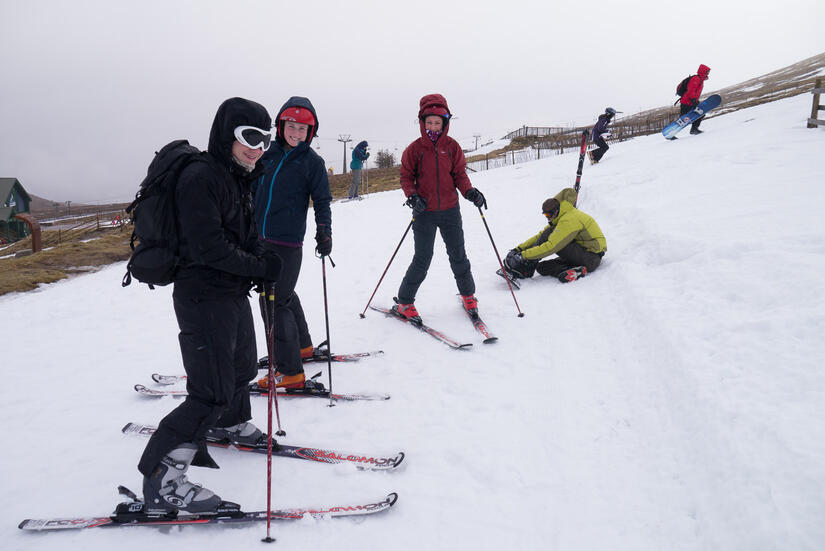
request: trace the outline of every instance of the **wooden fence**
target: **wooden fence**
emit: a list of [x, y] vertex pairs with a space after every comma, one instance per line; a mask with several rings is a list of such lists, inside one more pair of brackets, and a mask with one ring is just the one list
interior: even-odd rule
[[825, 120], [819, 119], [818, 116], [820, 110], [825, 110], [825, 106], [820, 106], [820, 95], [825, 93], [825, 88], [822, 87], [822, 79], [818, 78], [815, 83], [815, 86], [811, 93], [813, 94], [813, 102], [811, 116], [808, 120], [807, 128], [816, 128], [820, 125], [825, 126]]

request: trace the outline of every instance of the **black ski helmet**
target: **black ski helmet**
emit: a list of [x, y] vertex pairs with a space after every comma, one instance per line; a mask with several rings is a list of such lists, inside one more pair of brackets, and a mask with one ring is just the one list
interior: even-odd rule
[[605, 110], [605, 114], [609, 116], [608, 117], [612, 118], [617, 112], [614, 108], [610, 107], [607, 107]]

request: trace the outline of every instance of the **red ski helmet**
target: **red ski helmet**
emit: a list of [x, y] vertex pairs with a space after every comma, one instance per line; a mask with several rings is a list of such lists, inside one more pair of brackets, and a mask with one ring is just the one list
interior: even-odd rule
[[282, 137], [285, 122], [289, 121], [308, 125], [307, 138], [307, 142], [310, 142], [317, 132], [317, 127], [316, 120], [312, 112], [308, 109], [304, 107], [291, 106], [283, 110], [278, 117], [278, 135]]

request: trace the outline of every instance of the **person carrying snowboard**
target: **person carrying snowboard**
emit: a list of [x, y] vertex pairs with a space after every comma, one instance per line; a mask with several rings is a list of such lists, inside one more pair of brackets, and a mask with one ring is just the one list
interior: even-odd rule
[[349, 199], [359, 198], [359, 189], [361, 181], [361, 171], [363, 166], [363, 162], [367, 160], [371, 154], [367, 151], [368, 145], [368, 141], [362, 141], [353, 149], [352, 156], [352, 160], [350, 166], [352, 173], [352, 182], [348, 194]]
[[[322, 256], [328, 256], [332, 250], [331, 227], [331, 195], [325, 161], [309, 146], [317, 133], [319, 125], [317, 114], [309, 98], [295, 96], [290, 98], [280, 109], [276, 118], [277, 129], [275, 142], [262, 158], [264, 173], [257, 183], [254, 202], [257, 226], [264, 248], [279, 255], [283, 261], [283, 272], [275, 289], [275, 342], [276, 386], [286, 388], [304, 388], [305, 382], [302, 359], [313, 356], [313, 347], [303, 309], [295, 288], [301, 269], [307, 216], [310, 197], [313, 203], [316, 228], [316, 252]], [[268, 376], [258, 381], [261, 388], [268, 388]]]
[[[704, 83], [709, 77], [710, 68], [704, 64], [700, 64], [696, 75], [690, 77], [685, 88], [685, 92], [681, 95], [680, 104], [680, 116], [685, 115], [698, 105], [703, 88]], [[704, 132], [698, 128], [704, 117], [704, 115], [694, 121], [691, 126], [690, 134], [697, 135]]]
[[208, 436], [252, 446], [266, 442], [266, 436], [251, 423], [251, 409], [248, 385], [257, 373], [257, 354], [253, 320], [248, 294], [254, 280], [278, 281], [282, 263], [276, 254], [263, 252], [259, 246], [252, 211], [250, 183], [261, 176], [259, 159], [270, 143], [270, 117], [263, 105], [241, 98], [230, 98], [218, 108], [211, 130], [208, 149], [184, 168], [175, 187], [175, 211], [179, 228], [181, 266], [175, 275], [172, 299], [180, 331], [179, 338], [182, 359], [188, 378], [186, 399], [162, 419], [143, 452], [137, 468], [144, 475], [143, 493], [146, 512], [160, 514], [177, 510], [193, 513], [214, 513], [240, 509], [237, 504], [225, 502], [211, 491], [187, 480], [186, 473], [190, 465], [218, 468], [206, 449], [204, 437]]
[[421, 98], [418, 115], [421, 137], [412, 142], [403, 152], [400, 173], [401, 186], [407, 198], [406, 205], [413, 209], [414, 256], [400, 285], [393, 312], [416, 323], [422, 323], [414, 303], [416, 294], [427, 273], [432, 258], [436, 231], [440, 231], [445, 244], [451, 267], [465, 309], [472, 314], [477, 314], [477, 302], [470, 262], [465, 252], [462, 220], [459, 207], [457, 190], [477, 207], [486, 207], [486, 201], [482, 193], [472, 186], [466, 171], [466, 160], [460, 145], [447, 135], [451, 116], [446, 100], [441, 94], [429, 94]]
[[[573, 188], [567, 188], [542, 204], [542, 212], [548, 223], [541, 231], [509, 251], [503, 263], [508, 274], [514, 278], [531, 278], [536, 271], [543, 276], [553, 276], [564, 282], [573, 281], [597, 269], [607, 249], [604, 236], [595, 219], [574, 207], [577, 195]], [[540, 262], [540, 260], [557, 253], [557, 258]]]
[[610, 132], [608, 126], [617, 112], [614, 108], [608, 107], [603, 114], [598, 117], [598, 121], [594, 126], [591, 132], [591, 142], [596, 143], [598, 148], [590, 151], [589, 156], [592, 163], [598, 163], [607, 151], [610, 148], [605, 139], [610, 136]]

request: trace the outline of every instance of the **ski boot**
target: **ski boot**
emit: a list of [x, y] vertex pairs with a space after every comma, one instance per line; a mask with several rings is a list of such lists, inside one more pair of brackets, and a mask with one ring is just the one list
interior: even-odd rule
[[478, 317], [478, 305], [477, 300], [472, 294], [467, 296], [461, 295], [462, 302], [466, 312], [472, 317]]
[[143, 481], [144, 507], [143, 512], [148, 515], [165, 516], [180, 510], [192, 514], [204, 514], [208, 515], [229, 514], [240, 511], [240, 506], [235, 503], [222, 501], [220, 497], [202, 486], [188, 481], [186, 473], [198, 449], [194, 443], [185, 443], [169, 452], [161, 461], [150, 476], [145, 476]]
[[230, 443], [250, 447], [258, 447], [265, 446], [267, 442], [267, 435], [262, 432], [253, 424], [249, 422], [245, 422], [236, 425], [222, 428], [215, 427], [208, 429], [205, 436], [208, 441], [224, 443]]
[[587, 270], [585, 266], [579, 266], [571, 268], [560, 273], [557, 277], [561, 283], [565, 283], [574, 281], [587, 275]]
[[407, 320], [412, 323], [419, 325], [423, 323], [421, 318], [416, 309], [414, 303], [405, 304], [399, 303], [397, 298], [394, 298], [396, 305], [392, 306], [391, 311], [397, 316]]
[[[306, 378], [304, 373], [302, 372], [295, 375], [286, 375], [276, 371], [274, 375], [274, 378], [276, 382], [276, 388], [293, 389], [300, 389], [304, 387]], [[269, 377], [265, 376], [257, 381], [258, 388], [265, 390], [269, 388]]]
[[698, 135], [704, 132], [704, 131], [697, 128], [692, 128], [689, 133], [692, 135]]

